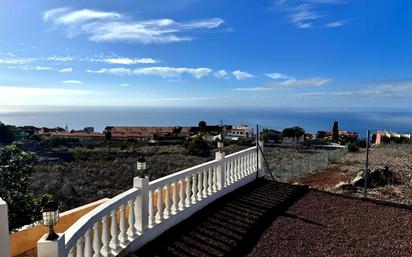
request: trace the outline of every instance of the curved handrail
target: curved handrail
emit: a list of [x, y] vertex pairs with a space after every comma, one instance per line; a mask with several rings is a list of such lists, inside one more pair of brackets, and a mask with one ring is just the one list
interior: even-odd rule
[[95, 223], [100, 221], [103, 217], [109, 214], [112, 210], [117, 208], [138, 196], [140, 190], [136, 188], [132, 188], [110, 199], [106, 202], [100, 205], [83, 216], [65, 231], [65, 250], [67, 255], [70, 250], [76, 243], [78, 239], [84, 235], [86, 231], [93, 227]]
[[200, 169], [205, 169], [216, 166], [219, 164], [219, 160], [214, 160], [194, 166], [183, 170], [157, 179], [150, 182], [149, 183], [149, 188], [152, 188], [159, 184], [166, 184], [170, 182], [174, 182], [175, 177], [181, 177], [192, 173]]
[[225, 156], [225, 159], [229, 161], [237, 157], [238, 156], [249, 152], [256, 151], [256, 146], [254, 146], [240, 151], [238, 152], [233, 153], [229, 155]]

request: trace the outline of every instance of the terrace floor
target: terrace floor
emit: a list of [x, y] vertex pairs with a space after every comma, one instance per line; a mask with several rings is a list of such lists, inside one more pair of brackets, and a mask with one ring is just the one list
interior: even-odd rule
[[135, 253], [128, 256], [275, 256], [412, 256], [412, 210], [406, 207], [387, 204], [381, 202], [361, 200], [308, 189], [302, 187], [263, 180], [258, 180], [220, 199], [171, 229]]

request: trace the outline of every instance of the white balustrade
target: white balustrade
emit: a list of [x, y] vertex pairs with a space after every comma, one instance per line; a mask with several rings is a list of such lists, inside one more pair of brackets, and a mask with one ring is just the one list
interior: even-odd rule
[[[148, 178], [134, 178], [134, 187], [100, 205], [81, 218], [67, 230], [57, 241], [61, 246], [56, 247], [57, 251], [56, 257], [102, 257], [117, 256], [127, 247], [134, 251], [172, 226], [188, 217], [193, 213], [227, 193], [252, 181], [256, 178], [257, 157], [256, 146], [242, 151], [228, 155], [217, 152], [215, 160], [192, 167], [149, 182]], [[263, 167], [260, 159], [259, 167]]]

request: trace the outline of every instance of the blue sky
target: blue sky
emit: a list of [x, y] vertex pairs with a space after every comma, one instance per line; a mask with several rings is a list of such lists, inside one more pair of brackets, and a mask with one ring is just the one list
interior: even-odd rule
[[204, 0], [135, 1], [130, 0], [50, 1], [2, 0], [0, 12], [0, 105], [67, 105], [194, 106], [198, 107], [209, 106], [322, 107], [356, 108], [373, 107], [411, 107], [412, 85], [412, 15], [412, 2], [408, 0], [282, 0], [268, 1], [240, 0], [236, 1]]

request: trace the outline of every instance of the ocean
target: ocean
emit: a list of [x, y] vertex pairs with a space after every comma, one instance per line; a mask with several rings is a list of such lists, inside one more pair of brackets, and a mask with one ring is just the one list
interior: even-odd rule
[[0, 106], [0, 121], [6, 124], [15, 125], [32, 125], [40, 127], [63, 127], [67, 126], [71, 129], [80, 129], [91, 126], [97, 131], [101, 131], [107, 126], [196, 126], [200, 120], [204, 120], [209, 124], [218, 124], [222, 121], [226, 124], [238, 125], [243, 124], [255, 127], [257, 123], [262, 128], [270, 128], [280, 130], [286, 127], [295, 126], [300, 126], [309, 132], [331, 129], [334, 121], [338, 120], [340, 129], [356, 131], [361, 135], [369, 129], [373, 131], [380, 130], [390, 130], [402, 133], [412, 133], [412, 111], [404, 109], [384, 109], [380, 110], [354, 109], [340, 110], [292, 108], [287, 109], [277, 108], [210, 108], [188, 107], [38, 107], [20, 107]]

